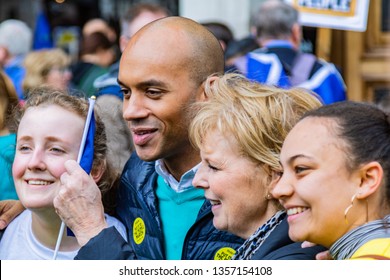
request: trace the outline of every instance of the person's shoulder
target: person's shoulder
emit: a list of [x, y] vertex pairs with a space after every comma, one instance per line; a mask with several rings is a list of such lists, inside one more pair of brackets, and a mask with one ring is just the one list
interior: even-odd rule
[[116, 63], [115, 63], [108, 68], [107, 73], [105, 73], [102, 75], [96, 78], [94, 82], [94, 87], [99, 88], [105, 87], [107, 86], [118, 85], [117, 80], [118, 75], [119, 71], [119, 62], [118, 62]]
[[3, 230], [2, 231], [1, 235], [3, 235], [7, 230], [9, 234], [11, 232], [11, 236], [13, 234], [12, 232], [19, 231], [21, 230], [21, 228], [25, 229], [29, 229], [30, 227], [31, 222], [32, 218], [31, 215], [31, 211], [27, 209], [26, 209], [22, 212], [9, 223], [7, 227]]
[[390, 259], [390, 238], [378, 238], [369, 241], [362, 246], [355, 252], [351, 258], [352, 259]]
[[266, 239], [258, 250], [254, 254], [252, 258], [254, 260], [314, 260], [317, 253], [327, 250], [323, 247], [319, 246], [315, 246], [307, 248], [301, 248], [301, 242], [295, 242], [290, 239], [288, 235], [288, 228], [287, 217], [285, 217], [270, 234]]
[[314, 73], [321, 69], [326, 69], [331, 72], [335, 71], [339, 71], [338, 70], [334, 64], [323, 59], [322, 58], [316, 57], [315, 63], [313, 67], [313, 71], [312, 72]]
[[120, 100], [122, 101], [123, 97], [123, 95], [121, 91], [121, 87], [119, 85], [117, 81], [119, 70], [119, 61], [108, 68], [108, 72], [101, 75], [96, 78], [93, 83], [93, 86], [96, 90], [96, 94], [99, 98], [99, 96], [111, 95], [116, 97]]
[[97, 97], [96, 102], [96, 103], [103, 112], [108, 114], [117, 116], [117, 114], [120, 118], [122, 114], [121, 110], [123, 105], [123, 101], [117, 97], [113, 95], [109, 94], [105, 94]]
[[[318, 253], [326, 251], [327, 249], [321, 246], [316, 246], [305, 248], [301, 248], [302, 242], [296, 242], [290, 241], [290, 243], [280, 243], [279, 246], [273, 248], [273, 250], [270, 250], [265, 254], [262, 252], [264, 248], [259, 248], [257, 252], [253, 254], [252, 260], [315, 260], [316, 256]], [[276, 238], [271, 235], [271, 236], [267, 238]]]
[[320, 246], [316, 246], [304, 248], [301, 247], [302, 243], [300, 242], [293, 242], [280, 248], [274, 251], [264, 258], [265, 259], [280, 260], [315, 260], [317, 254], [321, 252], [328, 250], [324, 247]]
[[90, 75], [96, 78], [105, 74], [108, 73], [108, 68], [95, 64], [91, 64], [93, 65], [89, 68], [88, 75]]
[[113, 75], [112, 73], [107, 72], [102, 75], [97, 77], [94, 81], [93, 86], [97, 89], [98, 89], [110, 86], [118, 86], [119, 88], [119, 85], [117, 81], [117, 75]]

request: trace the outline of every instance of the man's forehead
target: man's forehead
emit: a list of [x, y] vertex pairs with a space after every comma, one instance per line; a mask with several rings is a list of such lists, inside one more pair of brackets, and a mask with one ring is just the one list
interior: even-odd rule
[[123, 59], [136, 59], [137, 57], [144, 60], [149, 60], [154, 59], [160, 61], [166, 61], [170, 59], [169, 63], [173, 63], [182, 57], [186, 57], [193, 52], [191, 50], [192, 48], [191, 41], [181, 33], [170, 29], [159, 30], [155, 29], [152, 29], [147, 32], [138, 33], [131, 39], [123, 53]]

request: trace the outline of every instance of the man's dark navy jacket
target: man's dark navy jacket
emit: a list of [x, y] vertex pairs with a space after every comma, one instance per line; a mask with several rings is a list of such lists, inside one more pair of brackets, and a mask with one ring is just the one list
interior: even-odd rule
[[[128, 244], [113, 227], [105, 229], [80, 249], [76, 259], [149, 259], [157, 260], [166, 259], [164, 249], [162, 228], [157, 206], [158, 202], [155, 193], [157, 178], [154, 162], [145, 162], [140, 160], [134, 152], [126, 165], [122, 174], [117, 211], [120, 219], [125, 225], [128, 231]], [[227, 232], [218, 230], [213, 225], [213, 216], [210, 203], [206, 200], [198, 214], [197, 220], [187, 233], [183, 246], [182, 259], [193, 260], [197, 259], [206, 260], [230, 258], [236, 249], [242, 244], [244, 240]], [[294, 243], [288, 236], [288, 225], [285, 218], [273, 231], [254, 255], [252, 259], [265, 259], [269, 260], [282, 259], [315, 259], [315, 254], [326, 250], [319, 246], [305, 249], [301, 249], [301, 243]]]
[[[128, 244], [114, 228], [105, 229], [97, 236], [90, 240], [79, 252], [75, 259], [150, 259], [157, 260], [166, 259], [161, 221], [158, 211], [158, 202], [155, 192], [158, 176], [155, 170], [155, 163], [141, 161], [134, 152], [126, 165], [122, 174], [118, 200], [117, 213], [120, 219], [125, 225], [128, 231]], [[184, 241], [182, 253], [182, 259], [199, 259], [203, 260], [227, 257], [231, 257], [244, 240], [227, 232], [218, 230], [213, 225], [213, 216], [210, 203], [205, 201], [199, 212], [195, 223], [189, 230]]]

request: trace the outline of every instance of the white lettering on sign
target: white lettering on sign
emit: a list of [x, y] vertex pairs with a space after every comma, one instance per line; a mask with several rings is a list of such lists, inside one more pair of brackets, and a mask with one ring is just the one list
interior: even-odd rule
[[325, 10], [335, 11], [342, 12], [350, 12], [351, 8], [351, 0], [298, 0], [298, 5], [303, 7], [310, 8]]

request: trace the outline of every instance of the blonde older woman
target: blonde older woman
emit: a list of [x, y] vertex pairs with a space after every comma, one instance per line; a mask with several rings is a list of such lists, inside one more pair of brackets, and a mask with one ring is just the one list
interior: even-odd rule
[[237, 74], [227, 74], [206, 84], [206, 91], [209, 101], [199, 104], [201, 108], [191, 124], [190, 138], [196, 148], [200, 149], [202, 161], [193, 181], [195, 187], [204, 189], [206, 198], [212, 203], [213, 223], [217, 229], [228, 231], [247, 240], [238, 250], [232, 259], [314, 259], [317, 252], [325, 250], [321, 247], [301, 248], [301, 243], [294, 243], [289, 237], [285, 211], [281, 210], [279, 203], [270, 194], [280, 171], [279, 156], [284, 138], [302, 114], [321, 105], [318, 99], [309, 92], [299, 89], [281, 89], [252, 82]]
[[30, 52], [26, 57], [24, 63], [26, 70], [26, 75], [23, 84], [23, 88], [25, 95], [30, 91], [39, 86], [45, 85], [60, 90], [65, 90], [69, 89], [71, 79], [72, 75], [69, 69], [70, 63], [70, 58], [63, 50], [58, 48], [59, 49], [47, 49]]

